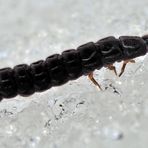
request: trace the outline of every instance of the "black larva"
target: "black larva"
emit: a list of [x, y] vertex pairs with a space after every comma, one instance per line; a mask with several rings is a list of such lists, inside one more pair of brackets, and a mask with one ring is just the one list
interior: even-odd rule
[[93, 82], [93, 83], [97, 85], [97, 82], [93, 79], [92, 73], [95, 69], [99, 69], [104, 66], [110, 69], [115, 71], [115, 67], [112, 64], [115, 62], [125, 61], [124, 65], [121, 71], [120, 76], [123, 72], [126, 64], [132, 59], [146, 54], [148, 50], [148, 35], [142, 37], [132, 36], [122, 36], [117, 39], [111, 36], [100, 40], [95, 43], [91, 42], [78, 47], [76, 50], [72, 49], [64, 51], [61, 55], [59, 54], [55, 54], [51, 56], [47, 57], [45, 61], [41, 60], [36, 62], [29, 65], [23, 64], [15, 66], [13, 69], [7, 68], [0, 69], [0, 94], [1, 100], [4, 98], [11, 98], [17, 96], [15, 95], [27, 96], [31, 95], [35, 92], [41, 92], [46, 90], [52, 87], [62, 85], [71, 80], [74, 80], [78, 78], [83, 75], [89, 75], [89, 77]]

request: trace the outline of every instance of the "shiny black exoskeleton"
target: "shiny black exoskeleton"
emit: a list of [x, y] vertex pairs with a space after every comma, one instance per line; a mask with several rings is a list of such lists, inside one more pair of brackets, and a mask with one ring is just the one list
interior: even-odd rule
[[110, 64], [124, 60], [132, 59], [146, 54], [148, 50], [148, 35], [142, 37], [132, 36], [122, 36], [117, 39], [111, 36], [100, 40], [95, 43], [91, 42], [80, 46], [76, 49], [72, 49], [64, 51], [61, 55], [57, 54], [48, 57], [45, 61], [41, 60], [31, 64], [32, 65], [23, 64], [15, 66], [13, 69], [7, 68], [0, 69], [0, 96], [1, 100], [4, 98], [11, 98], [17, 96], [15, 95], [27, 96], [31, 95], [35, 92], [41, 92], [46, 90], [52, 87], [62, 85], [70, 80], [74, 80], [78, 78], [83, 75], [87, 75], [96, 69], [99, 69]]

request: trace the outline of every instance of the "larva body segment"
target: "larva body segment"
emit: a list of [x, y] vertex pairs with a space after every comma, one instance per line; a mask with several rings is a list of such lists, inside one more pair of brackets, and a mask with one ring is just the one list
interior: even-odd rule
[[102, 59], [101, 58], [101, 54], [99, 50], [98, 50], [96, 46], [93, 42], [89, 42], [89, 43], [82, 45], [79, 47], [77, 49], [81, 58], [81, 62], [83, 71], [84, 76], [85, 75], [95, 70], [95, 69], [99, 69], [103, 67]]
[[136, 58], [136, 57], [145, 55], [147, 53], [146, 46], [146, 45], [143, 39], [139, 37], [135, 36], [123, 36], [119, 37], [119, 38], [121, 45], [122, 51], [123, 49], [124, 56], [123, 60], [131, 59]]
[[69, 80], [67, 72], [65, 67], [64, 66], [62, 59], [62, 56], [58, 54], [53, 54], [55, 55], [50, 56], [45, 60], [45, 64], [47, 72], [48, 72], [48, 76], [50, 77], [51, 82], [51, 86], [57, 86], [61, 85], [65, 83]]
[[16, 96], [17, 94], [17, 90], [16, 83], [13, 76], [13, 69], [9, 68], [2, 68], [4, 69], [0, 69], [0, 93], [3, 98], [11, 98]]
[[96, 44], [99, 50], [101, 51], [103, 64], [105, 66], [111, 64], [112, 64], [117, 61], [121, 61], [123, 58], [123, 52], [120, 46], [120, 44], [119, 40], [112, 36], [105, 38], [98, 41]]
[[81, 59], [79, 55], [77, 50], [73, 49], [69, 49], [71, 50], [67, 50], [63, 52], [62, 53], [62, 58], [65, 69], [67, 72], [68, 76], [70, 80], [74, 80], [80, 77], [81, 75], [82, 77], [83, 72], [82, 70]]
[[45, 65], [45, 61], [41, 60], [39, 61], [38, 61], [34, 63], [33, 62], [30, 66], [30, 72], [32, 77], [34, 88], [36, 92], [41, 92], [46, 90], [50, 88], [51, 87], [51, 83], [50, 78], [48, 75]]
[[22, 96], [27, 96], [32, 95], [35, 91], [33, 84], [33, 82], [30, 72], [30, 67], [26, 64], [20, 64], [22, 65], [18, 65], [14, 67], [14, 78], [16, 83], [17, 89], [17, 93]]

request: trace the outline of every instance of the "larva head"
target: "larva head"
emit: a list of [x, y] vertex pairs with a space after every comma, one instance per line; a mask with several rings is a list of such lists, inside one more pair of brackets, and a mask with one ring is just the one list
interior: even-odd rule
[[123, 50], [124, 56], [124, 60], [128, 59], [132, 59], [137, 57], [145, 55], [147, 52], [145, 41], [141, 38], [136, 36], [122, 36], [120, 37], [119, 38], [120, 42], [122, 50]]

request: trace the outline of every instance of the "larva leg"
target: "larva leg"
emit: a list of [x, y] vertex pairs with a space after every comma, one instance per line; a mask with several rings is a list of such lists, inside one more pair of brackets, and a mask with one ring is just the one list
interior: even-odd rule
[[116, 67], [111, 64], [112, 65], [107, 65], [107, 67], [108, 69], [113, 71], [117, 77], [117, 74]]
[[96, 80], [95, 80], [93, 76], [93, 72], [88, 74], [88, 78], [93, 82], [93, 84], [97, 86], [97, 88], [100, 88], [98, 89], [102, 90], [101, 86], [100, 86]]
[[135, 63], [135, 60], [131, 59], [129, 60], [125, 60], [123, 63], [120, 74], [119, 73], [119, 77], [124, 73], [126, 66], [128, 63]]

